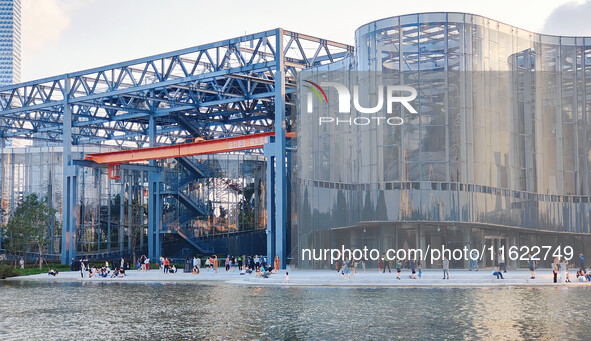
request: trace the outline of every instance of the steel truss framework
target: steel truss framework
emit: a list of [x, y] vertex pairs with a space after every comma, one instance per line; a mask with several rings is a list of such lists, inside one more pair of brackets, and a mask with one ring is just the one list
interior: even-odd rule
[[[341, 60], [354, 56], [352, 46], [280, 29], [276, 29], [158, 55], [0, 88], [0, 138], [18, 137], [64, 144], [63, 211], [62, 238], [62, 261], [66, 262], [76, 254], [76, 221], [72, 213], [76, 202], [76, 167], [81, 167], [72, 160], [71, 145], [112, 145], [122, 148], [137, 148], [180, 143], [195, 137], [210, 139], [270, 131], [276, 132], [274, 141], [265, 145], [268, 167], [268, 188], [276, 188], [268, 194], [269, 220], [267, 230], [269, 256], [279, 253], [283, 267], [286, 256], [285, 238], [286, 220], [286, 163], [274, 160], [286, 160], [286, 129], [292, 120], [289, 108], [295, 105], [294, 95], [296, 72]], [[149, 253], [152, 259], [160, 257], [161, 203], [159, 193], [161, 174], [151, 171], [149, 179]]]

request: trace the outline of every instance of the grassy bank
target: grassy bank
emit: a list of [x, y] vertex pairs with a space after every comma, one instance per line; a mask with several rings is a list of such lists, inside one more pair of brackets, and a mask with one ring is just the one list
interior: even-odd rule
[[[33, 264], [26, 265], [24, 269], [20, 269], [18, 264], [16, 270], [14, 267], [14, 263], [4, 263], [0, 265], [0, 279], [3, 279], [9, 277], [24, 276], [43, 273], [47, 273], [50, 269], [45, 263], [40, 271], [38, 264], [35, 265]], [[57, 263], [53, 264], [49, 263], [51, 269], [56, 269], [59, 271], [70, 271], [70, 266]]]
[[[14, 263], [0, 263], [0, 280], [9, 277], [25, 276], [44, 273], [44, 274], [48, 272], [50, 268], [53, 269], [60, 271], [58, 272], [66, 271], [70, 271], [71, 269], [69, 265], [63, 265], [59, 263], [49, 263], [49, 268], [45, 263], [40, 271], [38, 264], [26, 264], [24, 269], [20, 269], [20, 267], [17, 263], [17, 268], [14, 267]], [[97, 261], [95, 262], [90, 262], [89, 267], [95, 266], [98, 268], [104, 266], [104, 261]], [[158, 263], [151, 263], [150, 266], [152, 270], [158, 269]], [[183, 271], [183, 264], [173, 264], [177, 267], [178, 271]], [[130, 267], [130, 270], [134, 270], [137, 268], [136, 267]], [[169, 265], [172, 267], [172, 263]]]

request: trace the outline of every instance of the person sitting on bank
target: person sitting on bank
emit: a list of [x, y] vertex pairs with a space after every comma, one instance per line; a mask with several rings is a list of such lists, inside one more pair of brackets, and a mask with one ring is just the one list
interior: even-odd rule
[[503, 274], [501, 270], [501, 266], [500, 264], [497, 266], [497, 270], [494, 272], [493, 273], [497, 278], [497, 279], [501, 278], [499, 279], [504, 279]]
[[196, 264], [195, 266], [194, 264], [192, 271], [193, 274], [199, 274], [199, 269]]
[[170, 271], [168, 272], [171, 273], [176, 273], [177, 271], [177, 269], [175, 265], [173, 264]]
[[259, 268], [254, 271], [256, 271], [255, 276], [257, 277], [268, 278], [271, 273], [263, 266], [260, 266]]
[[261, 266], [260, 269], [260, 274], [262, 278], [269, 278], [270, 274], [271, 276], [271, 272], [270, 272], [263, 266]]
[[48, 275], [57, 276], [59, 272], [58, 270], [51, 269], [48, 271]]

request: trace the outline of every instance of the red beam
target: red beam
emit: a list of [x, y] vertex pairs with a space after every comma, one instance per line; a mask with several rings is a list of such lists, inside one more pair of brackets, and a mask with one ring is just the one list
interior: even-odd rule
[[[269, 137], [276, 134], [273, 132], [260, 133], [234, 137], [200, 141], [182, 144], [119, 151], [93, 154], [89, 154], [85, 156], [85, 160], [90, 160], [99, 163], [105, 163], [112, 164], [153, 160], [173, 158], [197, 155], [202, 155], [253, 149], [261, 148], [269, 141]], [[286, 137], [295, 137], [294, 133], [286, 133]]]

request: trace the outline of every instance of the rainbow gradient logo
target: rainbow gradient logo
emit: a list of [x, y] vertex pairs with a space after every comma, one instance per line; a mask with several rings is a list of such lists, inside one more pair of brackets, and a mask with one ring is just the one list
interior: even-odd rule
[[[327, 103], [328, 101], [327, 96], [325, 92], [322, 88], [322, 87], [315, 83], [307, 80], [303, 81], [311, 85], [302, 85], [306, 88], [310, 90], [316, 94], [321, 103]], [[308, 112], [311, 112], [311, 108], [312, 102], [310, 96], [311, 98], [311, 92], [308, 97]]]

